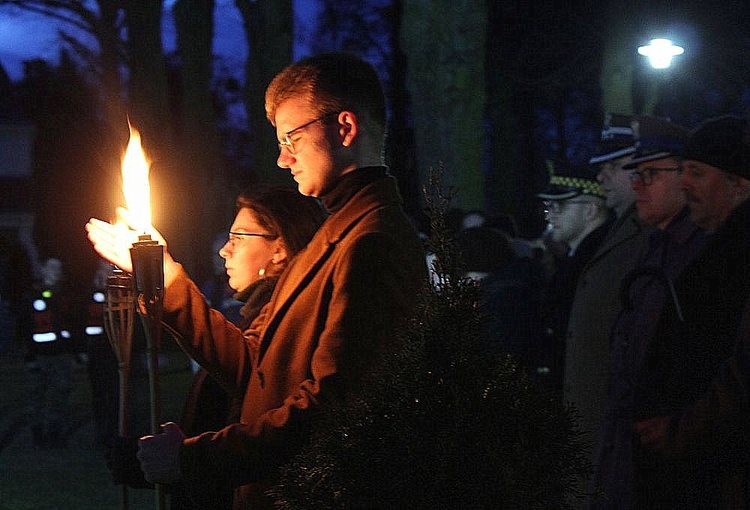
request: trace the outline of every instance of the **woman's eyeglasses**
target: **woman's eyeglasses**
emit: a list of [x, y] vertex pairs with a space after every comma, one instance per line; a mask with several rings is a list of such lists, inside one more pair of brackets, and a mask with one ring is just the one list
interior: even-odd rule
[[229, 231], [228, 242], [233, 249], [240, 241], [246, 237], [259, 237], [271, 240], [278, 238], [278, 235], [273, 234], [261, 233], [237, 232]]

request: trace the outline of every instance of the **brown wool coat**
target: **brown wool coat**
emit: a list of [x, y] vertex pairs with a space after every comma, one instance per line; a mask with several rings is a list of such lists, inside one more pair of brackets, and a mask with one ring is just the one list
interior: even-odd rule
[[184, 349], [231, 391], [245, 392], [240, 423], [185, 440], [180, 457], [182, 484], [211, 478], [232, 484], [236, 489], [234, 508], [265, 508], [269, 503], [258, 490], [258, 483], [268, 479], [281, 462], [300, 447], [310, 420], [322, 402], [338, 399], [354, 386], [377, 350], [393, 340], [396, 322], [409, 314], [416, 294], [426, 278], [425, 256], [417, 236], [403, 209], [395, 180], [388, 176], [364, 187], [324, 223], [306, 248], [293, 261], [282, 276], [269, 303], [247, 331], [242, 332], [209, 307], [193, 282], [183, 274], [164, 292], [164, 322]]

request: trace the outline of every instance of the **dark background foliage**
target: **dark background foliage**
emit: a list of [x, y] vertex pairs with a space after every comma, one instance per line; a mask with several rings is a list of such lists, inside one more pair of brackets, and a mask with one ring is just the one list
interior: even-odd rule
[[325, 407], [308, 445], [285, 466], [279, 484], [271, 491], [285, 510], [316, 508], [392, 508], [435, 509], [448, 508], [539, 509], [574, 508], [576, 481], [588, 473], [590, 467], [579, 440], [574, 410], [563, 406], [556, 397], [531, 382], [510, 356], [491, 353], [480, 335], [482, 318], [476, 310], [476, 285], [460, 277], [461, 263], [446, 229], [445, 214], [451, 198], [436, 187], [429, 204], [432, 227], [431, 247], [437, 255], [436, 270], [443, 275], [437, 287], [427, 286], [420, 297], [417, 316], [405, 325], [393, 347], [383, 350], [359, 389], [345, 403]]

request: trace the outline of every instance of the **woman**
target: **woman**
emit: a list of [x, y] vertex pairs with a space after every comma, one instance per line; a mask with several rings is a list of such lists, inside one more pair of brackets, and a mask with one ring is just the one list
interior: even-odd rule
[[[241, 193], [236, 202], [237, 212], [227, 241], [219, 251], [219, 255], [224, 259], [229, 287], [236, 292], [233, 299], [243, 302], [236, 325], [241, 329], [247, 328], [263, 306], [269, 300], [279, 276], [289, 262], [308, 242], [323, 220], [323, 210], [315, 200], [303, 197], [294, 189], [279, 186], [264, 188], [251, 188]], [[227, 423], [227, 409], [226, 394], [222, 392], [216, 396], [225, 396], [223, 405], [215, 400], [197, 401], [202, 395], [191, 393], [182, 425], [185, 430], [196, 433], [208, 430], [216, 430]], [[196, 382], [205, 379], [206, 373], [203, 369], [196, 377]]]
[[[324, 219], [324, 212], [316, 200], [302, 195], [294, 188], [277, 186], [249, 188], [240, 194], [236, 202], [236, 215], [229, 232], [229, 238], [219, 252], [225, 263], [229, 286], [236, 292], [233, 298], [244, 303], [240, 311], [240, 318], [235, 325], [242, 329], [246, 329], [270, 298], [279, 277], [293, 257], [304, 248]], [[184, 411], [181, 427], [192, 435], [211, 430], [219, 430], [227, 424], [238, 420], [243, 394], [227, 394], [220, 384], [201, 368], [193, 380]], [[231, 508], [231, 490], [218, 492], [207, 487], [172, 487], [170, 491], [172, 496], [171, 508], [175, 510], [222, 508]], [[143, 486], [145, 481], [127, 480], [130, 485]], [[132, 451], [130, 463], [138, 464]]]

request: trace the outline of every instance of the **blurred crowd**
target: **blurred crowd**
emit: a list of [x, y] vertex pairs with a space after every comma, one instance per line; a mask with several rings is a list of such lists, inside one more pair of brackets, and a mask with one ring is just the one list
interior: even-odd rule
[[462, 255], [467, 277], [477, 281], [489, 348], [513, 354], [532, 377], [574, 408], [593, 468], [590, 479], [579, 487], [583, 509], [697, 509], [748, 508], [748, 377], [747, 338], [750, 304], [750, 139], [747, 120], [734, 116], [711, 117], [692, 131], [663, 117], [609, 114], [603, 127], [600, 142], [588, 165], [576, 168], [560, 161], [548, 161], [549, 184], [536, 195], [543, 205], [548, 225], [538, 240], [519, 240], [510, 217], [491, 218], [480, 211], [452, 211], [451, 230]]

